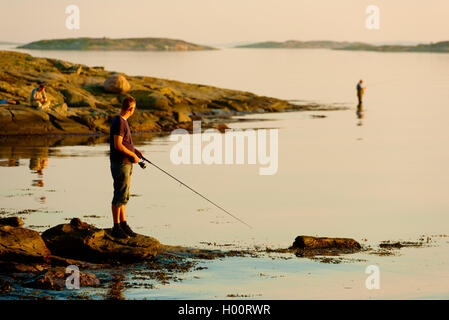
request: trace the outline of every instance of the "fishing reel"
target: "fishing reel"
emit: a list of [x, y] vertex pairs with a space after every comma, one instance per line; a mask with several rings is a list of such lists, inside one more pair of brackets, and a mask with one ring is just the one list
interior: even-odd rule
[[139, 166], [143, 169], [144, 169], [148, 166], [146, 164], [143, 160], [139, 162], [138, 161]]

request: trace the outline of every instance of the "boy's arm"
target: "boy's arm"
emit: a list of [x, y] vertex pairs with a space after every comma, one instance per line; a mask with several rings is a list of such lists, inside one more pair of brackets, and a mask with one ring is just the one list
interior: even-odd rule
[[133, 158], [133, 163], [137, 163], [139, 161], [139, 157], [133, 152], [124, 146], [122, 142], [123, 142], [123, 137], [119, 135], [114, 135], [114, 148], [119, 151], [123, 153], [132, 158]]
[[134, 151], [135, 153], [138, 157], [138, 158], [142, 159], [143, 158], [143, 154], [137, 149], [135, 147]]

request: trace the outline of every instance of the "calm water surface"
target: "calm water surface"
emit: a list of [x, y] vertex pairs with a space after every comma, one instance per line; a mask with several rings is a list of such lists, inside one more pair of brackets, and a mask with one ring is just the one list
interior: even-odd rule
[[[298, 234], [352, 237], [375, 244], [382, 240], [416, 240], [422, 235], [448, 234], [449, 216], [449, 160], [447, 119], [449, 115], [449, 54], [348, 52], [323, 50], [273, 50], [228, 49], [219, 51], [162, 53], [142, 52], [29, 52], [34, 55], [52, 57], [92, 65], [97, 65], [134, 75], [147, 75], [250, 91], [279, 98], [341, 104], [350, 108], [344, 111], [279, 113], [245, 116], [256, 121], [231, 124], [236, 128], [279, 128], [279, 171], [273, 176], [258, 176], [258, 165], [172, 165], [168, 155], [173, 144], [166, 136], [143, 136], [135, 139], [140, 149], [156, 163], [216, 201], [254, 227], [250, 229], [236, 222], [153, 168], [142, 170], [136, 165], [133, 174], [132, 197], [127, 208], [129, 222], [141, 233], [153, 235], [163, 243], [202, 246], [203, 242], [229, 244], [235, 247], [270, 246], [289, 246]], [[128, 290], [127, 297], [200, 298], [226, 297], [230, 293], [248, 294], [255, 298], [380, 297], [416, 298], [449, 297], [448, 245], [442, 237], [438, 247], [402, 250], [403, 255], [395, 257], [361, 257], [368, 261], [334, 266], [300, 259], [283, 260], [234, 258], [208, 263], [209, 269], [192, 275], [180, 284], [165, 286], [156, 291]], [[111, 223], [109, 206], [112, 190], [106, 142], [103, 138], [81, 137], [20, 140], [3, 139], [0, 148], [0, 209], [16, 211], [30, 209], [38, 211], [24, 215], [26, 224], [40, 231], [76, 216], [102, 227], [109, 227]], [[364, 268], [369, 264], [378, 264], [385, 273], [383, 289], [374, 293], [364, 288]], [[367, 88], [363, 113], [356, 114], [355, 84], [359, 78], [365, 79]], [[242, 279], [235, 279], [235, 271], [239, 269]]]

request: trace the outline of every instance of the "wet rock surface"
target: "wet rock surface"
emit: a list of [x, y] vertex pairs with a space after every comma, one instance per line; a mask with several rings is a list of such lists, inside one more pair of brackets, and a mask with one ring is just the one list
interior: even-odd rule
[[[98, 287], [110, 290], [103, 298], [110, 299], [122, 299], [121, 292], [124, 286], [120, 281], [125, 275], [166, 284], [170, 281], [181, 281], [176, 274], [188, 272], [200, 261], [231, 256], [244, 255], [242, 252], [211, 250], [162, 245], [154, 238], [142, 235], [125, 239], [117, 239], [112, 236], [110, 229], [99, 229], [74, 217], [69, 223], [56, 226], [47, 230], [41, 235], [37, 232], [26, 228], [7, 226], [0, 226], [0, 295], [18, 298], [30, 298], [45, 299], [54, 297], [54, 294], [47, 295], [43, 292], [56, 291], [63, 291], [66, 297], [77, 299], [89, 298], [82, 294], [74, 293], [66, 290], [66, 281], [70, 275], [66, 271], [66, 266], [75, 266], [80, 269], [80, 288]], [[30, 293], [27, 288], [39, 290]], [[16, 218], [7, 221], [18, 222]]]
[[338, 238], [320, 237], [306, 236], [302, 235], [297, 237], [296, 237], [292, 245], [288, 248], [267, 248], [263, 251], [267, 253], [280, 253], [282, 254], [289, 253], [293, 254], [297, 257], [303, 258], [302, 257], [325, 263], [336, 263], [337, 260], [341, 262], [342, 258], [337, 259], [333, 258], [322, 258], [325, 257], [332, 257], [356, 253], [365, 249], [356, 240], [348, 238]]
[[[52, 299], [58, 297], [68, 299], [90, 299], [95, 291], [96, 298], [113, 299], [124, 299], [123, 290], [134, 288], [155, 289], [155, 286], [182, 281], [186, 272], [209, 269], [203, 265], [208, 260], [232, 257], [251, 258], [291, 259], [306, 258], [320, 263], [333, 264], [362, 262], [367, 260], [360, 259], [360, 255], [349, 256], [358, 252], [381, 255], [371, 247], [363, 246], [353, 239], [301, 236], [297, 237], [291, 247], [276, 249], [263, 248], [220, 250], [230, 244], [214, 244], [218, 249], [203, 249], [164, 245], [160, 243], [154, 238], [142, 235], [124, 240], [112, 237], [109, 229], [100, 229], [75, 218], [68, 224], [62, 224], [46, 230], [42, 235], [32, 230], [20, 227], [0, 226], [0, 298], [15, 299]], [[429, 244], [433, 241], [428, 236], [427, 241], [423, 238], [416, 242], [392, 241], [384, 242], [375, 246], [386, 252], [397, 251], [403, 247], [419, 247], [425, 244]], [[72, 291], [66, 289], [66, 282], [70, 274], [66, 272], [67, 266], [76, 266], [80, 271], [80, 288], [88, 291]]]
[[[43, 271], [39, 273], [35, 276], [28, 280], [24, 281], [23, 286], [31, 288], [51, 290], [62, 290], [67, 288], [66, 283], [69, 273], [66, 273], [66, 268], [54, 268], [52, 269]], [[79, 272], [79, 287], [94, 287], [99, 285], [100, 283], [99, 279], [93, 274], [89, 273]]]
[[267, 248], [267, 252], [292, 253], [299, 257], [303, 257], [325, 263], [336, 263], [337, 260], [329, 258], [322, 258], [319, 256], [337, 256], [356, 253], [362, 250], [362, 247], [356, 240], [348, 238], [337, 238], [321, 237], [305, 236], [304, 235], [296, 237], [291, 247], [283, 249], [271, 249]]
[[10, 289], [11, 291], [11, 286], [9, 282], [2, 279], [0, 279], [0, 294], [5, 294], [9, 293]]
[[323, 237], [303, 236], [303, 235], [297, 237], [292, 245], [292, 249], [350, 249], [357, 250], [361, 249], [361, 245], [353, 239], [347, 238], [333, 238]]
[[385, 241], [380, 244], [379, 247], [383, 249], [399, 249], [405, 247], [421, 247], [425, 244], [422, 242], [418, 242], [402, 241], [404, 242], [396, 241], [398, 242]]
[[153, 258], [161, 251], [162, 246], [156, 239], [147, 236], [139, 235], [125, 239], [114, 238], [111, 233], [111, 229], [100, 229], [82, 222], [78, 219], [72, 219], [71, 223], [59, 225], [45, 231], [42, 235], [44, 241], [53, 254], [63, 257], [69, 258], [80, 259], [85, 261], [102, 262], [112, 262], [116, 260], [123, 262], [133, 262]]

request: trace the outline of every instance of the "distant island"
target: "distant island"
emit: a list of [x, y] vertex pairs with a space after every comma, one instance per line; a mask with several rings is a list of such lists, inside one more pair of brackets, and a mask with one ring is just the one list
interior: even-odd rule
[[427, 44], [407, 45], [375, 45], [359, 42], [349, 42], [327, 41], [302, 41], [291, 40], [283, 42], [277, 42], [271, 41], [255, 43], [246, 45], [237, 46], [234, 48], [276, 48], [299, 49], [326, 49], [341, 50], [364, 51], [393, 52], [445, 52], [449, 53], [449, 41], [445, 41]]
[[16, 42], [4, 41], [0, 41], [0, 45], [17, 45], [20, 44]]
[[294, 49], [315, 48], [331, 49], [342, 48], [351, 45], [351, 42], [323, 41], [304, 41], [290, 40], [283, 42], [277, 42], [273, 41], [261, 42], [256, 43], [237, 46], [234, 48], [288, 48]]
[[428, 44], [406, 45], [373, 45], [361, 43], [353, 43], [345, 47], [341, 48], [334, 48], [340, 50], [369, 51], [388, 52], [432, 52], [449, 53], [449, 41], [444, 41], [442, 42], [432, 43]]
[[215, 48], [191, 43], [181, 40], [162, 38], [131, 38], [121, 39], [99, 38], [67, 38], [65, 39], [41, 40], [22, 45], [17, 48], [25, 49], [48, 50], [99, 50], [103, 51], [108, 50], [122, 50], [145, 51], [185, 51], [208, 50], [215, 50]]

